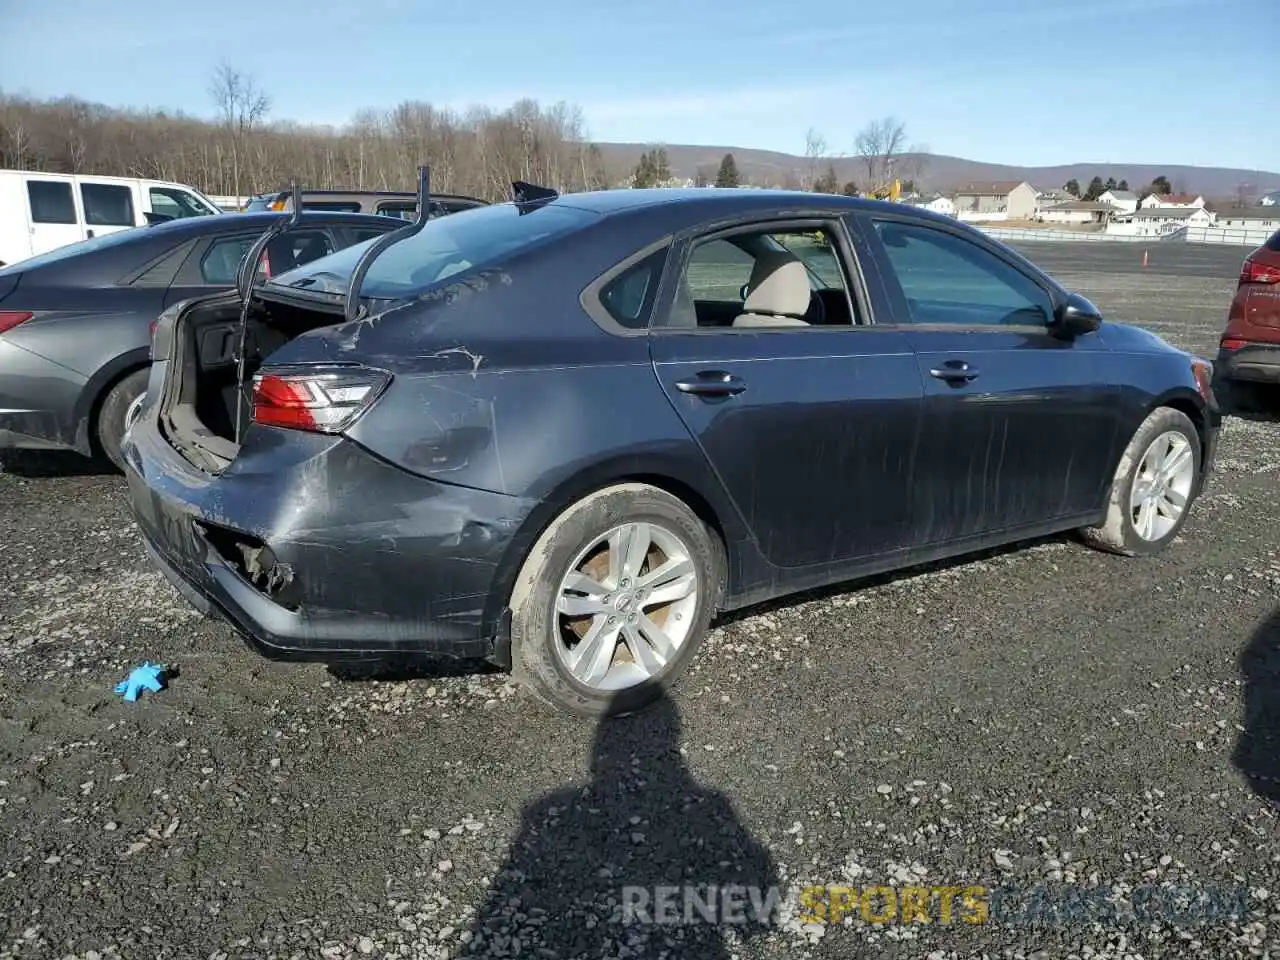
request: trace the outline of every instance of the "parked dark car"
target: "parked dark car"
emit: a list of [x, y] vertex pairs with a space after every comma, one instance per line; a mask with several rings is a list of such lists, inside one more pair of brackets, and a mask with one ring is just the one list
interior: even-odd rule
[[[165, 307], [182, 300], [233, 287], [240, 262], [267, 225], [284, 215], [274, 213], [182, 219], [129, 230], [71, 244], [0, 270], [0, 448], [62, 448], [89, 456], [101, 454], [120, 467], [120, 439], [136, 411], [147, 381], [151, 326]], [[383, 217], [307, 213], [299, 227], [272, 244], [264, 259], [264, 273], [285, 271], [355, 243], [405, 225]]]
[[[956, 221], [892, 203], [780, 191], [612, 190], [502, 204], [430, 222], [370, 260], [359, 245], [281, 275], [255, 289], [244, 329], [236, 292], [165, 311], [143, 412], [125, 445], [131, 504], [155, 562], [201, 611], [225, 618], [267, 655], [325, 660], [427, 651], [500, 662], [549, 703], [586, 715], [636, 710], [682, 674], [715, 614], [800, 590], [1039, 535], [1081, 529], [1091, 544], [1123, 554], [1153, 554], [1174, 540], [1211, 467], [1220, 418], [1210, 387], [1211, 365], [1142, 330], [1110, 322], [1013, 251]], [[244, 383], [222, 345], [243, 335], [248, 345]], [[353, 303], [341, 293], [362, 257], [368, 269]]]
[[1215, 368], [1219, 392], [1231, 407], [1244, 410], [1280, 407], [1280, 262], [1280, 229], [1243, 260], [1235, 294], [1229, 309], [1227, 324], [1222, 335]]
[[[416, 194], [407, 192], [360, 190], [349, 191], [333, 190], [302, 190], [302, 208], [306, 210], [376, 214], [411, 221], [416, 216], [417, 200]], [[431, 217], [443, 216], [487, 205], [487, 201], [469, 196], [432, 194], [429, 209]], [[292, 209], [292, 197], [288, 189], [252, 196], [244, 212], [273, 211], [288, 211]]]

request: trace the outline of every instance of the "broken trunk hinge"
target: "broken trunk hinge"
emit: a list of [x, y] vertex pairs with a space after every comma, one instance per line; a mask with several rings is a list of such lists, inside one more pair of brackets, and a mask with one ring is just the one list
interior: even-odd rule
[[250, 307], [253, 284], [263, 256], [271, 242], [300, 223], [302, 215], [301, 191], [297, 179], [291, 179], [289, 184], [292, 206], [289, 216], [274, 220], [250, 249], [241, 263], [237, 277], [237, 286], [241, 299], [239, 339], [236, 354], [237, 373], [236, 384], [236, 411], [234, 427], [234, 443], [240, 442], [248, 316]]
[[361, 318], [361, 310], [359, 292], [365, 276], [373, 262], [389, 247], [420, 232], [430, 218], [430, 167], [426, 165], [419, 167], [416, 215], [414, 221], [406, 227], [387, 233], [375, 240], [361, 256], [351, 274], [344, 303], [344, 318], [348, 323]]

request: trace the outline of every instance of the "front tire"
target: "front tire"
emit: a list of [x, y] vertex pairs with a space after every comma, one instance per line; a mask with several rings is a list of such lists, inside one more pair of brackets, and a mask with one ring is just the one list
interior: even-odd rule
[[124, 435], [138, 412], [148, 384], [149, 370], [143, 369], [129, 374], [116, 383], [107, 394], [99, 410], [96, 427], [96, 434], [98, 445], [102, 452], [117, 469], [123, 472], [124, 464], [121, 447]]
[[713, 533], [682, 501], [660, 489], [639, 482], [610, 486], [584, 497], [554, 520], [533, 546], [517, 578], [510, 601], [513, 675], [537, 697], [562, 711], [582, 716], [622, 716], [651, 704], [679, 679], [705, 634], [719, 593], [720, 564]]
[[1101, 526], [1081, 530], [1085, 542], [1098, 549], [1126, 556], [1151, 555], [1160, 552], [1174, 539], [1185, 522], [1193, 497], [1199, 486], [1201, 466], [1201, 441], [1194, 425], [1183, 412], [1168, 407], [1161, 407], [1152, 411], [1136, 431], [1120, 460], [1109, 494], [1106, 518]]

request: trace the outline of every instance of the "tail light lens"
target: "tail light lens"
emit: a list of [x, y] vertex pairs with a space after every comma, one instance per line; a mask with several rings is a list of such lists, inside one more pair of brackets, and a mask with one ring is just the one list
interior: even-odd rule
[[31, 312], [14, 311], [0, 311], [0, 335], [10, 330], [34, 316]]
[[1198, 389], [1203, 399], [1208, 403], [1212, 395], [1212, 386], [1213, 364], [1208, 360], [1198, 357], [1193, 359], [1191, 365]]
[[347, 429], [378, 397], [390, 381], [390, 376], [383, 371], [364, 368], [349, 368], [337, 371], [275, 372], [255, 375], [253, 385], [253, 420], [257, 423], [284, 428], [335, 434]]
[[1231, 351], [1239, 349], [1247, 344], [1248, 341], [1235, 337], [1223, 337], [1220, 341], [1220, 348]]
[[1267, 284], [1280, 283], [1280, 267], [1262, 263], [1252, 258], [1246, 258], [1243, 262], [1239, 278], [1240, 282], [1258, 283]]
[[273, 211], [284, 211], [286, 204], [286, 198], [278, 198], [270, 203], [267, 208]]

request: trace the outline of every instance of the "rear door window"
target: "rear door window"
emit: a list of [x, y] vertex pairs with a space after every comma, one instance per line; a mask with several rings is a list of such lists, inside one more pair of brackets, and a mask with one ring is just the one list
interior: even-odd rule
[[[295, 230], [276, 238], [268, 246], [264, 265], [259, 274], [273, 275], [302, 266], [333, 252], [334, 244], [326, 230]], [[200, 273], [204, 283], [217, 286], [234, 285], [242, 262], [260, 235], [250, 234], [224, 238], [214, 241], [200, 261]]]
[[71, 183], [66, 181], [28, 180], [27, 188], [33, 222], [47, 224], [77, 224], [77, 218]]
[[971, 241], [942, 230], [914, 224], [877, 220], [874, 226], [884, 246], [884, 253], [906, 299], [913, 323], [970, 326], [1002, 325], [1043, 326], [1051, 322], [1053, 307], [1049, 294], [1028, 276]]
[[129, 187], [116, 184], [81, 183], [80, 189], [86, 224], [90, 226], [135, 226], [133, 194]]

